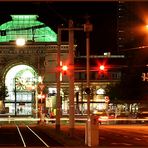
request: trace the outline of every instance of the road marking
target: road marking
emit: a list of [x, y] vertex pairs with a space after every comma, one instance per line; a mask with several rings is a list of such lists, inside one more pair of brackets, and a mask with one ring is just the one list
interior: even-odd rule
[[22, 135], [18, 126], [16, 125], [18, 131], [20, 136], [23, 143], [24, 147], [26, 147], [26, 145]]
[[133, 145], [134, 144], [126, 143], [121, 143], [124, 145], [129, 146]]
[[110, 143], [113, 145], [118, 145], [120, 143]]
[[130, 146], [134, 144], [126, 143], [111, 143], [111, 145], [120, 145], [121, 146], [123, 145]]
[[145, 135], [141, 137], [148, 138], [148, 135]]
[[46, 147], [50, 147], [48, 144], [47, 145], [45, 141], [43, 141], [43, 139], [38, 136], [30, 127], [26, 125], [26, 126], [38, 139], [44, 143], [44, 145], [46, 145]]
[[137, 141], [141, 140], [141, 138], [137, 138], [136, 136], [135, 140], [139, 140]]

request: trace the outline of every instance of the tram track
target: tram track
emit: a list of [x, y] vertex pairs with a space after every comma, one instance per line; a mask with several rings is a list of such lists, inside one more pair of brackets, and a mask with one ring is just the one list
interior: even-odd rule
[[[48, 131], [46, 130], [45, 130], [36, 124], [30, 124], [32, 120], [33, 122], [35, 121], [29, 118], [24, 121], [20, 118], [14, 118], [10, 117], [8, 118], [1, 118], [0, 121], [0, 147], [54, 147], [58, 146], [63, 147], [63, 144], [59, 141], [52, 137]], [[28, 125], [28, 121], [29, 119], [29, 123]]]
[[[50, 147], [43, 139], [43, 138], [39, 136], [36, 132], [27, 125], [24, 124], [23, 126], [18, 126], [20, 125], [15, 124], [16, 127], [18, 132], [23, 145], [23, 147], [30, 147], [34, 146], [43, 147]], [[47, 141], [47, 138], [46, 139]]]

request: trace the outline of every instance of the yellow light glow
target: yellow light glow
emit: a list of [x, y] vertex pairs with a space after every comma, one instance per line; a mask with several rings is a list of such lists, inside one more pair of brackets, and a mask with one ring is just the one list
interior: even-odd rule
[[21, 38], [18, 38], [16, 41], [16, 45], [19, 46], [24, 46], [25, 44], [25, 39]]

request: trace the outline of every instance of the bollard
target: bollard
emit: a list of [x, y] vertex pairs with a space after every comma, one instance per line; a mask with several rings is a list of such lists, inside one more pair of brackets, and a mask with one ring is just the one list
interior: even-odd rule
[[94, 115], [91, 115], [90, 118], [88, 118], [85, 129], [85, 144], [86, 144], [91, 147], [94, 146], [98, 146], [99, 144], [99, 134], [98, 127], [98, 123]]

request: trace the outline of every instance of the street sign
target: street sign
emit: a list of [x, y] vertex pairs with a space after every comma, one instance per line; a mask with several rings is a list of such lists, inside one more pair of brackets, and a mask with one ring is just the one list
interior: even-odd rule
[[38, 85], [41, 91], [42, 90], [43, 90], [45, 86], [44, 84], [40, 84]]
[[142, 73], [142, 77], [141, 75], [143, 81], [148, 81], [148, 73]]
[[109, 96], [105, 96], [105, 102], [108, 103], [110, 101]]

